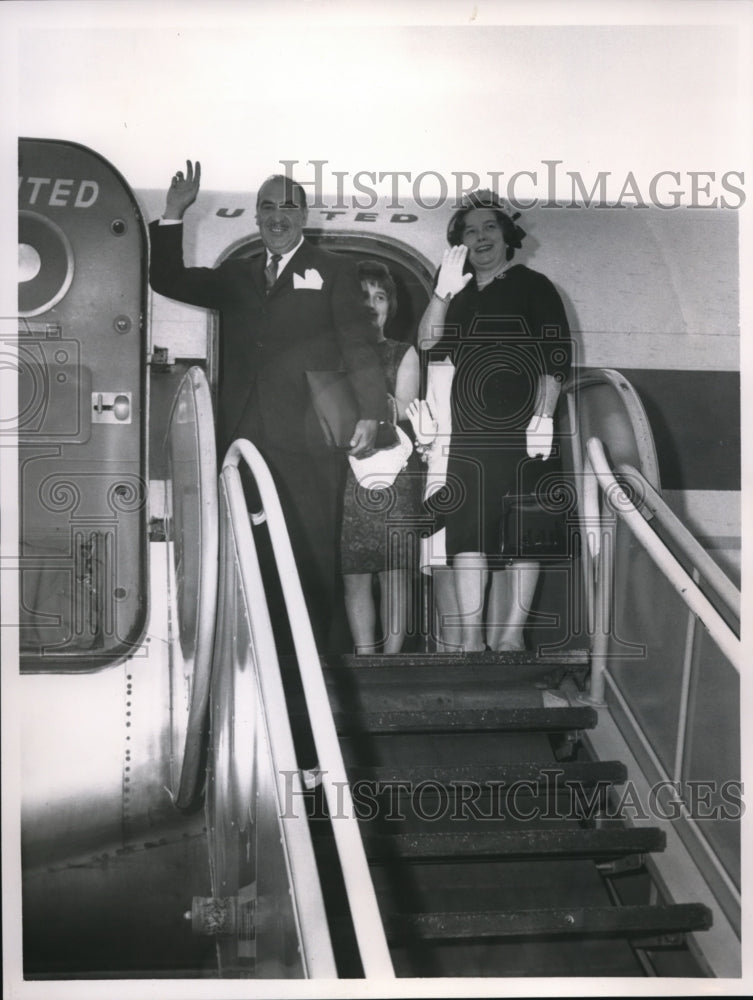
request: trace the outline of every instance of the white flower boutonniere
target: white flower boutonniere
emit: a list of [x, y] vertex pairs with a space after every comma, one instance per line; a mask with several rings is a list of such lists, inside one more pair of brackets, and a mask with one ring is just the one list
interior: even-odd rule
[[317, 269], [307, 269], [302, 277], [299, 273], [294, 273], [293, 278], [294, 289], [302, 289], [321, 290], [323, 283], [323, 279]]

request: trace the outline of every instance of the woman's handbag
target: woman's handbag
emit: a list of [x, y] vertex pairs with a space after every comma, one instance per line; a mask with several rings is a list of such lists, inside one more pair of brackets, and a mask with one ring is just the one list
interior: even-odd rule
[[555, 509], [548, 505], [535, 492], [522, 494], [507, 495], [502, 498], [502, 513], [500, 522], [499, 543], [500, 554], [511, 558], [536, 560], [541, 557], [566, 557], [568, 553], [567, 509], [562, 509], [560, 504]]
[[412, 442], [406, 433], [398, 426], [386, 424], [394, 433], [395, 443], [373, 451], [363, 458], [349, 457], [349, 462], [359, 486], [372, 490], [383, 490], [392, 486], [397, 476], [406, 466], [413, 449]]

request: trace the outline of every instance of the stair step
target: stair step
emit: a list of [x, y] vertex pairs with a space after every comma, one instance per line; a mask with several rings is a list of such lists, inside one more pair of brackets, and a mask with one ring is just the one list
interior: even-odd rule
[[[348, 776], [352, 785], [360, 781], [374, 783], [378, 786], [394, 787], [401, 783], [416, 786], [427, 782], [441, 786], [466, 785], [515, 786], [522, 794], [556, 794], [559, 790], [572, 792], [572, 785], [586, 786], [620, 784], [626, 780], [626, 767], [619, 761], [586, 761], [558, 763], [554, 761], [540, 762], [524, 761], [498, 764], [422, 765], [390, 766], [357, 764], [348, 768]], [[527, 789], [527, 782], [533, 787]]]
[[595, 728], [598, 720], [597, 712], [590, 707], [562, 708], [524, 708], [503, 709], [466, 709], [365, 712], [334, 712], [334, 718], [338, 734], [349, 735], [360, 733], [430, 733], [452, 731], [477, 732], [481, 731], [512, 732], [528, 731], [541, 732], [562, 732]]
[[462, 653], [416, 653], [349, 655], [331, 656], [322, 658], [323, 665], [353, 668], [364, 668], [397, 666], [401, 668], [446, 667], [454, 669], [460, 666], [511, 664], [520, 664], [543, 665], [550, 669], [554, 666], [586, 666], [590, 661], [590, 651], [586, 649], [570, 649], [555, 653], [539, 654], [533, 651], [520, 651], [498, 652], [491, 651]]
[[393, 914], [386, 917], [385, 926], [388, 942], [404, 943], [407, 937], [414, 940], [446, 940], [555, 935], [642, 936], [659, 934], [706, 930], [712, 925], [712, 914], [705, 905], [689, 903], [660, 906], [645, 905], [555, 909]]
[[541, 857], [585, 857], [602, 860], [628, 855], [660, 851], [665, 848], [666, 838], [664, 832], [657, 828], [599, 829], [558, 829], [501, 830], [495, 831], [476, 830], [464, 833], [382, 834], [364, 833], [364, 843], [370, 861], [430, 859], [434, 861], [449, 859], [455, 861], [465, 858], [499, 858], [506, 859], [536, 856]]
[[389, 656], [350, 656], [332, 657], [321, 660], [324, 675], [327, 681], [339, 691], [349, 691], [382, 686], [399, 692], [404, 686], [419, 685], [425, 689], [445, 686], [479, 692], [488, 687], [501, 690], [512, 687], [558, 685], [569, 673], [580, 677], [588, 667], [588, 654], [554, 658], [543, 658], [527, 652], [514, 653], [432, 654]]

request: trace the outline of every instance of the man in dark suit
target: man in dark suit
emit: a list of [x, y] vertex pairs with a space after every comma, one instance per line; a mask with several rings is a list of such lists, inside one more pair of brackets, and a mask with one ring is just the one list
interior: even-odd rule
[[256, 220], [267, 252], [258, 260], [228, 260], [214, 268], [183, 266], [181, 219], [198, 194], [201, 164], [188, 161], [186, 173], [177, 172], [168, 190], [164, 218], [150, 225], [151, 247], [150, 280], [153, 290], [177, 300], [221, 311], [220, 376], [217, 411], [220, 456], [234, 439], [247, 438], [260, 449], [276, 481], [314, 629], [321, 647], [330, 625], [337, 568], [338, 520], [343, 484], [344, 456], [328, 448], [310, 401], [305, 371], [346, 369], [361, 413], [350, 442], [350, 454], [361, 455], [371, 450], [379, 422], [386, 417], [387, 388], [374, 345], [374, 330], [353, 262], [313, 246], [302, 236], [307, 214], [304, 188], [287, 177], [275, 174], [262, 184], [257, 197]]

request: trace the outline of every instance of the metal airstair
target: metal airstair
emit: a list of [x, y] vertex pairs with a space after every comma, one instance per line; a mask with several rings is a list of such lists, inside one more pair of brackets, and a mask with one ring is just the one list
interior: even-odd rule
[[[502, 977], [711, 975], [695, 940], [715, 924], [719, 910], [662, 884], [653, 861], [665, 848], [668, 825], [633, 822], [631, 774], [621, 759], [600, 759], [593, 749], [604, 702], [606, 589], [588, 596], [596, 634], [589, 650], [572, 648], [537, 656], [533, 653], [426, 654], [320, 657], [314, 644], [279, 503], [263, 460], [248, 442], [235, 442], [226, 457], [221, 478], [221, 574], [217, 637], [211, 679], [211, 735], [207, 811], [213, 898], [207, 902], [222, 976], [260, 978]], [[264, 511], [251, 519], [269, 533], [296, 651], [291, 657], [277, 655], [237, 467], [244, 461], [257, 479]], [[609, 537], [605, 534], [597, 567], [589, 533], [589, 495], [581, 496], [585, 585], [605, 586]], [[642, 428], [634, 422], [623, 449], [616, 435], [611, 442], [612, 460], [636, 463], [629, 450]], [[584, 466], [575, 469], [580, 489], [592, 489], [595, 473]], [[606, 388], [627, 392], [614, 378]], [[586, 462], [599, 458], [590, 448]]]
[[[661, 905], [642, 887], [638, 903], [620, 899], [620, 881], [640, 879], [644, 857], [665, 847], [661, 829], [631, 826], [613, 809], [627, 774], [621, 762], [591, 760], [585, 752], [581, 735], [596, 725], [597, 711], [585, 705], [574, 707], [551, 685], [577, 684], [589, 666], [587, 653], [573, 651], [541, 660], [526, 653], [345, 657], [325, 664], [324, 675], [393, 964], [397, 976], [638, 976], [653, 972], [652, 954], [684, 948], [684, 933], [707, 929], [712, 919], [707, 907], [692, 903]], [[326, 802], [311, 791], [310, 823], [322, 881], [338, 867], [330, 826], [342, 820], [337, 814], [326, 823]], [[328, 914], [335, 955], [344, 975], [361, 975], [353, 963], [357, 951], [349, 934], [347, 907], [332, 903]]]

